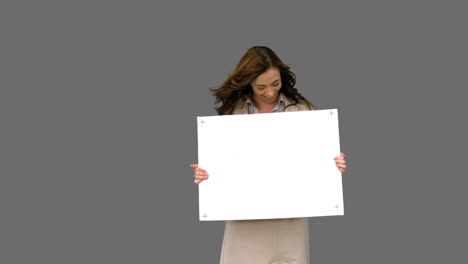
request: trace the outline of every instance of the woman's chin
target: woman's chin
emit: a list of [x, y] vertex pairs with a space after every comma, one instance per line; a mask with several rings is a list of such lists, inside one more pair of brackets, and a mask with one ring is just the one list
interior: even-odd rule
[[271, 99], [265, 98], [264, 98], [263, 102], [269, 104], [271, 104], [276, 103], [277, 99], [276, 97], [272, 98], [269, 98]]

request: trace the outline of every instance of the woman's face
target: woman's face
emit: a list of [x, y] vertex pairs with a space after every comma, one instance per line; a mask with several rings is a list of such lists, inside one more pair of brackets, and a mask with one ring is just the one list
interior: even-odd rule
[[269, 68], [269, 69], [257, 77], [251, 84], [254, 93], [253, 97], [254, 101], [258, 104], [277, 104], [279, 96], [279, 91], [282, 85], [281, 80], [280, 71], [276, 68]]

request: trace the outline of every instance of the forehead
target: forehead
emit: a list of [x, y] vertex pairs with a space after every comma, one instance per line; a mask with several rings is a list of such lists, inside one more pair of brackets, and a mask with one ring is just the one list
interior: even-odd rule
[[280, 74], [278, 69], [276, 68], [269, 68], [269, 69], [260, 75], [255, 79], [255, 84], [259, 85], [262, 84], [270, 84], [279, 79], [280, 79]]

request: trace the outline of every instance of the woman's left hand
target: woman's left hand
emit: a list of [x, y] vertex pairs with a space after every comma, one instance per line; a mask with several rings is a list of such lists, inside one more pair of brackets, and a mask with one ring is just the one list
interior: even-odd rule
[[346, 166], [346, 162], [344, 158], [346, 156], [345, 154], [341, 152], [340, 156], [334, 158], [334, 159], [336, 163], [336, 165], [339, 171], [343, 173], [345, 170]]

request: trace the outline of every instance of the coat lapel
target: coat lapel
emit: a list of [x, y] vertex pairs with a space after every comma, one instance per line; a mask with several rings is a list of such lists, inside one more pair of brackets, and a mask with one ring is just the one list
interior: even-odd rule
[[[285, 111], [286, 112], [301, 111], [310, 110], [307, 104], [300, 102], [296, 105], [291, 105], [293, 103], [285, 96], [284, 97], [284, 102], [286, 107]], [[244, 114], [248, 114], [248, 105], [245, 99], [241, 99], [235, 108], [233, 112], [233, 115]], [[287, 107], [288, 105], [292, 106]]]

